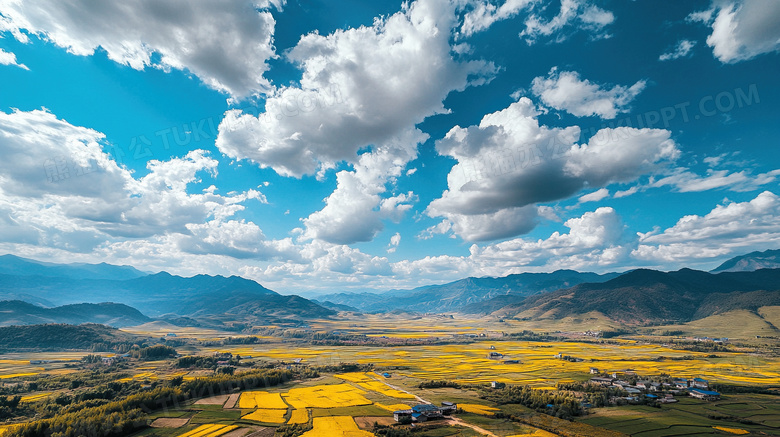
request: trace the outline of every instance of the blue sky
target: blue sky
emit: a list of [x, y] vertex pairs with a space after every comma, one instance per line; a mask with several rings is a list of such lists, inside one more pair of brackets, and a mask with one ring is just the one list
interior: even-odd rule
[[472, 276], [494, 276], [565, 268], [602, 272], [644, 267], [674, 270], [686, 266], [709, 269], [731, 256], [780, 246], [779, 153], [780, 4], [772, 1], [627, 2], [454, 0], [306, 2], [161, 2], [139, 0], [90, 6], [90, 2], [0, 2], [0, 228], [0, 252], [57, 262], [107, 262], [186, 275], [201, 273], [243, 275], [284, 293], [402, 288]]

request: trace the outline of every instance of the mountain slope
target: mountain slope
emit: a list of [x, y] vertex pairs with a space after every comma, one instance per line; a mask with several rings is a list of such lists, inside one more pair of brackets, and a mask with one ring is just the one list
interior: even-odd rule
[[582, 273], [570, 270], [561, 270], [550, 273], [529, 273], [515, 274], [497, 278], [491, 277], [477, 278], [471, 277], [445, 284], [420, 287], [410, 290], [395, 290], [384, 293], [342, 293], [319, 296], [318, 300], [351, 307], [367, 312], [377, 312], [397, 310], [408, 310], [418, 312], [443, 312], [460, 311], [462, 308], [502, 296], [512, 296], [511, 302], [519, 301], [530, 295], [552, 291], [586, 282], [603, 282], [616, 276], [617, 274], [600, 275], [593, 273]]
[[117, 266], [104, 263], [96, 264], [83, 264], [79, 263], [69, 264], [53, 264], [19, 257], [12, 255], [1, 255], [0, 260], [0, 274], [6, 274], [24, 276], [35, 276], [58, 277], [76, 279], [111, 279], [115, 280], [132, 279], [148, 275], [130, 266]]
[[658, 323], [688, 321], [725, 311], [780, 304], [780, 293], [773, 292], [780, 289], [780, 269], [715, 274], [687, 269], [668, 273], [640, 268], [600, 284], [587, 283], [549, 293], [529, 297], [521, 302], [508, 305], [495, 312], [497, 316], [536, 319], [559, 318], [596, 311], [623, 323], [643, 325]]
[[137, 325], [152, 321], [134, 308], [121, 304], [110, 303], [88, 304], [75, 304], [52, 308], [45, 308], [21, 301], [0, 301], [0, 326], [44, 324], [50, 323], [71, 324], [96, 323], [114, 327], [121, 327]]
[[738, 272], [753, 271], [761, 269], [775, 269], [780, 268], [780, 250], [767, 250], [763, 252], [757, 251], [730, 259], [711, 271], [712, 273], [723, 272]]

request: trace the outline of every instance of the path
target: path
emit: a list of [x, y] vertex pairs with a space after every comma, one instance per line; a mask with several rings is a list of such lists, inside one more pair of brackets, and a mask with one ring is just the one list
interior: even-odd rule
[[478, 426], [470, 424], [466, 422], [459, 418], [453, 417], [448, 418], [448, 423], [462, 426], [470, 428], [479, 433], [485, 435], [489, 437], [499, 437], [493, 433]]

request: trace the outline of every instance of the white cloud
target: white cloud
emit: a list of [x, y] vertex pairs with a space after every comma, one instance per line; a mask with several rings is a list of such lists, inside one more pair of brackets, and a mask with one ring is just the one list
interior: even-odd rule
[[777, 24], [780, 20], [780, 2], [771, 0], [731, 1], [725, 0], [714, 1], [709, 10], [692, 13], [688, 18], [692, 21], [700, 21], [712, 27], [712, 32], [707, 38], [707, 45], [712, 47], [714, 56], [723, 63], [734, 63], [751, 59], [759, 55], [780, 50], [780, 28]]
[[544, 104], [558, 110], [564, 110], [578, 117], [591, 116], [597, 116], [608, 119], [614, 118], [620, 113], [627, 112], [630, 108], [630, 104], [645, 87], [646, 83], [643, 79], [629, 87], [617, 85], [610, 88], [586, 80], [582, 80], [577, 72], [567, 71], [558, 72], [557, 68], [552, 68], [548, 74], [547, 78], [541, 76], [534, 79], [532, 83], [532, 93], [539, 97]]
[[656, 187], [671, 186], [680, 192], [698, 192], [721, 188], [727, 188], [732, 191], [743, 192], [755, 190], [762, 186], [776, 181], [780, 173], [780, 169], [773, 170], [765, 173], [754, 175], [748, 170], [744, 170], [737, 172], [731, 172], [724, 170], [707, 169], [707, 176], [701, 176], [685, 168], [678, 168], [671, 174], [652, 182], [649, 186]]
[[390, 243], [388, 244], [387, 251], [389, 253], [394, 253], [397, 249], [397, 248], [400, 244], [401, 240], [401, 236], [400, 233], [396, 232], [390, 239]]
[[688, 56], [696, 45], [696, 41], [691, 40], [681, 39], [671, 51], [663, 54], [659, 56], [659, 60], [662, 61], [674, 60], [679, 58]]
[[468, 2], [471, 8], [464, 16], [462, 25], [460, 31], [463, 36], [468, 36], [486, 29], [490, 27], [495, 22], [510, 18], [516, 15], [522, 10], [538, 2], [538, 0], [506, 0], [499, 6], [488, 0], [481, 0], [479, 1]]
[[614, 22], [615, 18], [613, 13], [598, 7], [585, 0], [562, 0], [560, 12], [548, 21], [538, 14], [532, 14], [527, 17], [524, 23], [525, 29], [520, 33], [520, 37], [525, 39], [528, 44], [533, 44], [543, 37], [555, 35], [554, 42], [561, 42], [577, 31], [582, 30], [590, 33], [593, 39], [609, 38], [611, 35], [607, 32], [606, 27]]
[[0, 212], [0, 233], [20, 233], [26, 241], [37, 240], [39, 245], [75, 251], [89, 251], [102, 242], [124, 238], [141, 238], [172, 233], [190, 234], [187, 225], [212, 220], [224, 220], [244, 208], [242, 203], [250, 199], [265, 202], [263, 194], [253, 190], [228, 196], [215, 194], [213, 188], [194, 194], [187, 193], [188, 185], [199, 180], [201, 174], [215, 175], [217, 162], [201, 150], [192, 151], [182, 158], [176, 158], [163, 162], [151, 160], [148, 164], [149, 174], [136, 180], [127, 169], [118, 167], [102, 150], [103, 134], [87, 128], [74, 126], [44, 110], [26, 112], [0, 113], [0, 154], [5, 157], [0, 163]]
[[150, 67], [166, 70], [174, 69], [192, 72], [208, 86], [239, 98], [267, 90], [270, 84], [262, 75], [268, 68], [266, 61], [274, 56], [273, 37], [275, 21], [267, 9], [273, 4], [280, 9], [284, 1], [265, 1], [196, 0], [183, 3], [171, 3], [152, 0], [131, 0], [119, 2], [95, 2], [83, 0], [65, 2], [50, 0], [33, 2], [18, 0], [6, 0], [0, 3], [0, 29], [11, 31], [19, 41], [28, 42], [28, 33], [38, 35], [75, 55], [89, 56], [101, 47], [110, 59], [138, 70]]
[[661, 232], [638, 233], [639, 245], [631, 254], [637, 259], [665, 263], [684, 263], [699, 260], [710, 260], [715, 257], [761, 249], [776, 248], [780, 242], [780, 198], [772, 192], [764, 191], [749, 201], [717, 206], [704, 216], [690, 215], [683, 217], [673, 226]]
[[602, 188], [598, 190], [584, 195], [579, 198], [579, 203], [593, 202], [597, 202], [602, 200], [608, 197], [610, 193], [608, 189]]
[[621, 190], [616, 192], [613, 197], [616, 198], [620, 198], [629, 196], [634, 194], [638, 192], [640, 188], [639, 186], [635, 185], [625, 190]]
[[575, 269], [607, 269], [626, 259], [630, 250], [625, 247], [629, 242], [623, 223], [613, 208], [603, 207], [566, 221], [563, 225], [569, 229], [567, 233], [555, 232], [545, 239], [533, 240], [518, 238], [484, 246], [472, 245], [468, 256], [446, 256], [430, 257], [409, 261], [403, 261], [393, 264], [394, 271], [400, 276], [440, 278], [445, 277], [460, 278], [468, 275], [477, 276], [504, 276], [508, 274], [532, 271], [549, 271], [566, 268]]
[[300, 86], [280, 87], [269, 96], [266, 106], [269, 110], [256, 117], [236, 110], [226, 112], [216, 143], [220, 150], [231, 158], [252, 160], [262, 167], [271, 167], [282, 176], [297, 176], [316, 173], [318, 167], [331, 167], [339, 161], [355, 162], [361, 149], [372, 145], [379, 147], [390, 145], [411, 131], [428, 116], [450, 112], [442, 103], [451, 91], [464, 89], [468, 86], [481, 84], [490, 79], [496, 70], [493, 65], [482, 61], [455, 61], [452, 56], [450, 42], [452, 31], [456, 23], [455, 6], [446, 0], [418, 0], [396, 14], [376, 19], [373, 25], [337, 31], [327, 36], [311, 33], [302, 37], [296, 46], [285, 56], [303, 70]]
[[7, 52], [0, 48], [0, 65], [7, 65], [16, 66], [26, 70], [30, 70], [26, 65], [18, 63], [15, 54], [10, 52]]
[[522, 98], [505, 109], [485, 116], [478, 126], [455, 127], [436, 143], [437, 151], [459, 161], [448, 174], [448, 188], [441, 197], [431, 202], [426, 211], [430, 217], [443, 217], [453, 224], [452, 229], [463, 238], [473, 241], [501, 238], [530, 231], [537, 221], [538, 211], [533, 205], [567, 198], [586, 188], [600, 188], [614, 182], [631, 182], [643, 175], [659, 172], [678, 157], [679, 151], [666, 130], [628, 128], [602, 129], [584, 145], [575, 144], [581, 133], [577, 127], [551, 128], [538, 124], [539, 112], [528, 98]]
[[406, 138], [391, 147], [381, 148], [363, 154], [355, 165], [353, 171], [344, 170], [337, 173], [337, 187], [331, 195], [325, 199], [326, 205], [323, 209], [315, 212], [304, 220], [306, 238], [318, 238], [336, 244], [347, 244], [372, 240], [376, 234], [384, 228], [383, 220], [399, 221], [405, 212], [409, 210], [416, 198], [412, 192], [398, 194], [388, 197], [381, 197], [386, 192], [388, 183], [394, 183], [396, 178], [402, 175], [406, 164], [416, 157], [416, 144], [424, 139], [412, 133], [411, 138]]

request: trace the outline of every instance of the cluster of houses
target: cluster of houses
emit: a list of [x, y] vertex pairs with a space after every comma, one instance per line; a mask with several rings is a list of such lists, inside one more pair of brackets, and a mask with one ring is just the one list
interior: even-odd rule
[[418, 404], [407, 410], [398, 410], [393, 412], [393, 417], [396, 422], [406, 422], [419, 423], [443, 418], [445, 415], [449, 415], [453, 413], [457, 410], [457, 404], [450, 402], [442, 402], [442, 406], [438, 407], [432, 404]]
[[701, 342], [725, 343], [729, 341], [729, 338], [720, 338], [700, 337], [694, 337], [694, 341]]
[[[611, 377], [595, 376], [590, 379], [590, 383], [606, 386], [619, 387], [626, 391], [632, 399], [642, 395], [648, 398], [656, 400], [662, 403], [668, 403], [677, 402], [673, 395], [682, 395], [686, 394], [699, 399], [711, 401], [720, 399], [720, 393], [710, 390], [708, 381], [701, 378], [686, 379], [676, 378], [669, 382], [658, 382], [643, 380], [638, 380], [633, 385], [626, 381], [618, 378], [617, 373], [612, 373]], [[599, 373], [598, 369], [592, 367], [589, 372], [594, 375]], [[661, 397], [656, 393], [663, 394], [665, 397]]]

